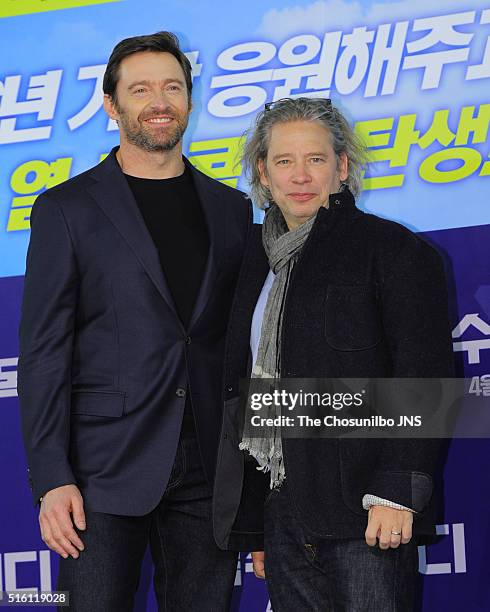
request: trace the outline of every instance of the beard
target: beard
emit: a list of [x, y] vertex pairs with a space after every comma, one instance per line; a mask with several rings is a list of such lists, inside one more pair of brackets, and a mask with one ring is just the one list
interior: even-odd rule
[[[188, 114], [184, 115], [171, 110], [167, 108], [163, 111], [147, 111], [139, 116], [136, 120], [132, 119], [127, 111], [120, 107], [115, 108], [119, 114], [118, 124], [120, 128], [124, 133], [127, 140], [131, 143], [148, 152], [162, 152], [169, 151], [175, 148], [181, 141], [188, 123]], [[160, 114], [164, 114], [173, 118], [171, 125], [163, 125], [158, 129], [145, 125], [144, 121]]]

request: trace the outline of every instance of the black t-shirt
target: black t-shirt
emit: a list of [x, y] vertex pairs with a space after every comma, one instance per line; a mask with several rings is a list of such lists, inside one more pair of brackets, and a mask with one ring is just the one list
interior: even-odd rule
[[190, 171], [187, 167], [182, 175], [165, 179], [146, 179], [125, 175], [158, 252], [164, 274], [179, 316], [185, 328], [188, 327], [197, 296], [202, 282], [209, 249], [209, 237], [205, 219]]

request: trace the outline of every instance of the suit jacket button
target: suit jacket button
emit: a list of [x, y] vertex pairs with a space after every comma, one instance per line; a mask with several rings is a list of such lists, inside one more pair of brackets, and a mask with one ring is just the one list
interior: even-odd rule
[[190, 345], [192, 341], [190, 336], [187, 336], [185, 339], [185, 343], [188, 345]]
[[176, 395], [179, 397], [183, 397], [187, 394], [186, 393], [185, 389], [181, 388], [178, 388], [176, 391]]

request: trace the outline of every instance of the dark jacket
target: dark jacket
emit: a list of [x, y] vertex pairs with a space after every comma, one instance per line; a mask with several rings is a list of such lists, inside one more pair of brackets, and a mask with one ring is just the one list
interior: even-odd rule
[[21, 319], [18, 382], [24, 440], [28, 457], [34, 501], [50, 489], [73, 482], [80, 486], [86, 506], [94, 511], [127, 515], [144, 515], [158, 504], [166, 487], [177, 447], [186, 394], [191, 394], [203, 464], [209, 481], [213, 481], [222, 415], [221, 395], [226, 325], [251, 219], [249, 205], [242, 193], [213, 180], [193, 168], [187, 160], [209, 229], [210, 247], [206, 269], [188, 329], [184, 329], [173, 304], [156, 249], [113, 151], [100, 165], [42, 194], [34, 204]]
[[[450, 377], [454, 375], [450, 326], [448, 321], [446, 283], [440, 255], [422, 239], [401, 225], [358, 210], [350, 192], [331, 196], [329, 209], [321, 208], [293, 272], [285, 301], [282, 333], [281, 372], [284, 377], [314, 378], [347, 377]], [[362, 495], [370, 493], [416, 510], [413, 533], [434, 533], [433, 475], [440, 448], [439, 439], [283, 439], [283, 449], [286, 475], [297, 511], [307, 527], [317, 535], [327, 537], [364, 537], [368, 514], [362, 507]], [[260, 226], [254, 226], [239, 279], [228, 331], [225, 371], [225, 411], [215, 485], [215, 535], [220, 547], [256, 550], [262, 547], [262, 503], [268, 489], [269, 475], [257, 471], [255, 463], [238, 450], [238, 424], [241, 408], [237, 398], [239, 383], [249, 372], [249, 343], [252, 314], [269, 268], [262, 245]]]

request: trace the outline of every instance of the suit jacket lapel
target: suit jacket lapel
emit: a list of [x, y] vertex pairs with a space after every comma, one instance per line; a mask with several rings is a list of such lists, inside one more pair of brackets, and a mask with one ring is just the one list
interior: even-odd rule
[[215, 185], [213, 180], [204, 175], [193, 167], [188, 160], [184, 158], [186, 165], [191, 171], [194, 183], [202, 208], [206, 222], [210, 241], [208, 256], [202, 282], [198, 293], [189, 325], [189, 330], [195, 325], [205, 308], [216, 284], [221, 268], [221, 264], [225, 251], [225, 229], [227, 221], [227, 207]]
[[96, 183], [88, 189], [99, 206], [121, 234], [133, 251], [169, 307], [178, 319], [174, 303], [161, 266], [158, 253], [127, 182], [122, 172], [115, 156], [116, 149], [113, 149], [109, 156], [92, 171], [92, 177], [96, 179]]

